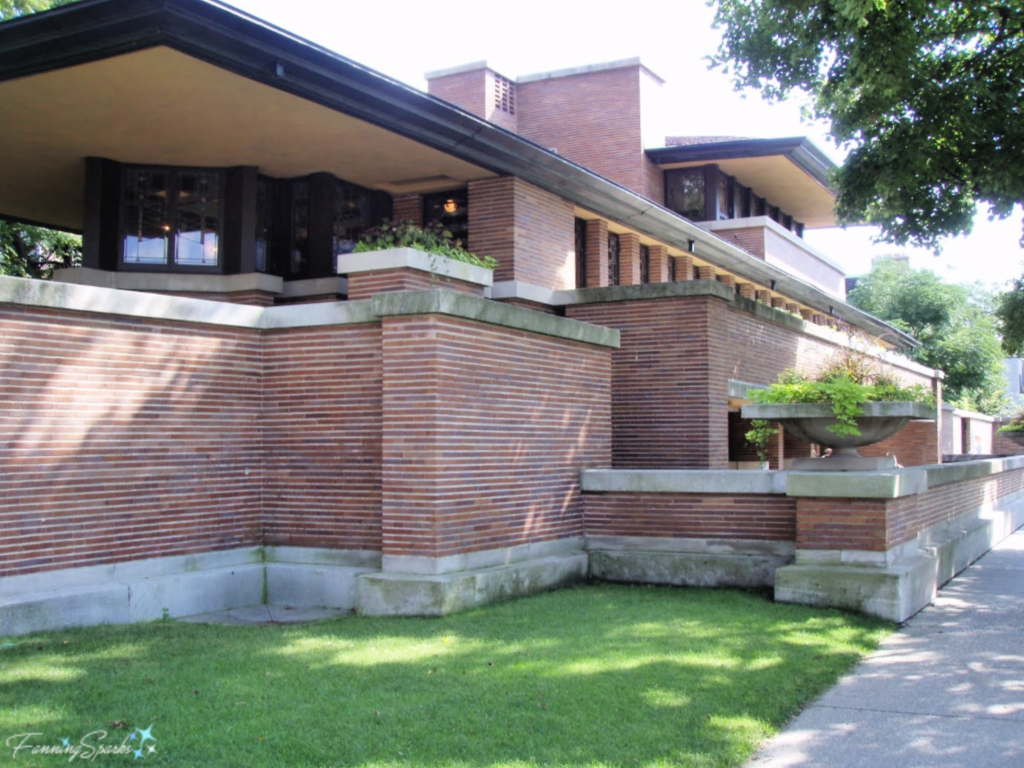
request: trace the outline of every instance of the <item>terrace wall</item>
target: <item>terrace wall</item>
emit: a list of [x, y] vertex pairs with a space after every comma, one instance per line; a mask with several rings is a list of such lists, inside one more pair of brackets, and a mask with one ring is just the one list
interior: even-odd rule
[[262, 354], [260, 336], [255, 330], [165, 322], [154, 318], [136, 318], [0, 305], [0, 576], [234, 548], [260, 543], [263, 470], [261, 435]]
[[[576, 292], [585, 303], [566, 306], [567, 316], [620, 330], [622, 346], [613, 353], [612, 391], [613, 467], [622, 469], [727, 468], [729, 460], [728, 439], [728, 393], [730, 380], [767, 386], [789, 367], [813, 371], [843, 347], [843, 337], [735, 294], [732, 289], [714, 281], [695, 281], [686, 283], [625, 287], [613, 290]], [[905, 465], [939, 462], [939, 428], [935, 422], [924, 426], [910, 425], [883, 449], [895, 451]], [[912, 364], [892, 369], [904, 381], [932, 387], [934, 382], [923, 369]]]

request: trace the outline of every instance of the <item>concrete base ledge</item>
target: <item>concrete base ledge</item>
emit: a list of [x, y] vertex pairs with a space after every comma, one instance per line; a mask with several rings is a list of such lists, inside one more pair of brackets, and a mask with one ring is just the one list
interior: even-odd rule
[[769, 555], [706, 554], [682, 552], [650, 551], [596, 550], [590, 554], [590, 575], [594, 578], [617, 582], [659, 584], [700, 587], [735, 587], [744, 588], [770, 586], [774, 584], [776, 571], [792, 562], [792, 556]]
[[126, 623], [159, 619], [165, 615], [174, 618], [271, 603], [303, 607], [355, 608], [356, 580], [362, 574], [379, 570], [380, 553], [280, 547], [265, 552], [262, 548], [248, 548], [175, 557], [149, 559], [120, 564], [77, 568], [0, 579], [0, 636], [107, 623]]
[[998, 509], [976, 510], [961, 516], [954, 522], [934, 527], [918, 536], [918, 546], [897, 560], [883, 566], [839, 564], [825, 557], [817, 558], [813, 552], [798, 552], [798, 563], [781, 568], [775, 574], [775, 601], [854, 610], [898, 622], [904, 622], [934, 600], [937, 589], [955, 576], [1024, 524], [1024, 493], [999, 500]]
[[358, 613], [367, 616], [441, 616], [503, 600], [549, 590], [583, 580], [587, 575], [588, 555], [581, 553], [515, 562], [501, 566], [438, 574], [384, 573], [364, 574], [358, 578]]

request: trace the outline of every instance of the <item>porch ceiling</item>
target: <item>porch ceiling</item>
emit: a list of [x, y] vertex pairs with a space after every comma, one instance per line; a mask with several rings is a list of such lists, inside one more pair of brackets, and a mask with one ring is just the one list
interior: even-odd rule
[[467, 181], [495, 176], [490, 171], [377, 126], [166, 47], [160, 46], [61, 69], [0, 82], [0, 125], [5, 126], [0, 151], [0, 214], [76, 231], [84, 226], [84, 157], [97, 156], [128, 163], [226, 167], [248, 164], [273, 177], [291, 177], [323, 170], [357, 184], [394, 193], [434, 191], [461, 186]]

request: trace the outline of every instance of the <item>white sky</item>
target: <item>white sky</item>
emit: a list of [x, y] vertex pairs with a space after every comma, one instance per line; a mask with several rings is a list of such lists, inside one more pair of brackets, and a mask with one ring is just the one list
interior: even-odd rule
[[[763, 102], [757, 93], [736, 94], [727, 75], [708, 69], [704, 57], [716, 50], [720, 34], [711, 28], [713, 12], [702, 0], [630, 0], [609, 12], [595, 5], [561, 0], [521, 0], [500, 3], [460, 0], [390, 0], [386, 3], [316, 0], [232, 0], [234, 6], [409, 85], [426, 90], [425, 72], [483, 60], [508, 77], [639, 56], [665, 83], [667, 133], [674, 135], [731, 135], [761, 138], [807, 135], [838, 163], [843, 156], [828, 139], [825, 127], [800, 121], [800, 104], [794, 100], [773, 106]], [[972, 236], [948, 240], [941, 255], [871, 244], [872, 227], [808, 231], [807, 241], [840, 262], [851, 276], [869, 271], [873, 254], [908, 252], [915, 267], [928, 268], [951, 282], [1003, 283], [1024, 272], [1024, 251], [1020, 249], [1021, 217], [1019, 208], [1014, 218], [992, 223], [980, 212]]]

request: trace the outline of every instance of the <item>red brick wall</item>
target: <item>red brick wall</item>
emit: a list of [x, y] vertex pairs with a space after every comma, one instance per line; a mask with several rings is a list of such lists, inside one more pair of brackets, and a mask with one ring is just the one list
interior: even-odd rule
[[1017, 445], [1007, 438], [1004, 434], [997, 431], [1000, 426], [1006, 422], [998, 422], [993, 425], [993, 453], [997, 455], [1015, 455], [1024, 454], [1024, 446]]
[[382, 384], [381, 325], [369, 324], [275, 331], [264, 336], [263, 449], [265, 460], [263, 499], [265, 544], [350, 549], [380, 549]]
[[262, 459], [260, 448], [260, 340], [256, 332], [0, 306], [0, 576], [232, 548], [259, 544]]
[[518, 87], [519, 113], [519, 134], [642, 195], [649, 195], [651, 183], [643, 152], [640, 117], [640, 66], [630, 67], [520, 83]]
[[397, 195], [393, 197], [392, 214], [392, 220], [397, 222], [408, 221], [418, 226], [423, 226], [423, 199], [421, 195], [415, 194], [408, 195]]
[[578, 472], [584, 467], [607, 467], [610, 459], [609, 356], [607, 349], [441, 316], [387, 317], [384, 322], [383, 547], [384, 554], [436, 556], [583, 535], [583, 514]]
[[743, 249], [749, 253], [763, 260], [765, 256], [765, 227], [749, 227], [745, 228], [715, 230], [713, 234]]
[[377, 293], [400, 291], [412, 291], [438, 289], [449, 289], [476, 296], [483, 296], [484, 286], [440, 275], [409, 268], [400, 268], [377, 271], [351, 273], [348, 277], [348, 300], [366, 299]]
[[586, 493], [586, 534], [596, 536], [636, 536], [674, 538], [754, 539], [776, 541], [793, 541], [796, 536], [796, 500], [785, 496], [607, 493]]
[[726, 467], [728, 461], [726, 384], [712, 388], [708, 344], [710, 301], [719, 301], [706, 296], [567, 306], [567, 317], [620, 329], [622, 346], [612, 354], [613, 467], [646, 469]]
[[575, 238], [573, 204], [518, 179], [505, 177], [469, 183], [469, 250], [481, 256], [492, 256], [500, 262], [494, 276], [495, 281], [517, 280], [551, 289], [575, 288]]
[[428, 94], [438, 97], [477, 115], [482, 118], [486, 119], [487, 115], [485, 95], [486, 87], [486, 69], [483, 68], [468, 72], [463, 72], [439, 78], [428, 80]]
[[959, 516], [1008, 495], [1024, 490], [1024, 470], [1015, 470], [995, 476], [939, 486], [917, 495], [891, 500], [864, 500], [808, 498], [797, 500], [797, 545], [803, 549], [847, 549], [883, 552], [914, 539], [920, 531], [955, 519]]
[[895, 456], [903, 467], [936, 464], [941, 463], [941, 452], [938, 440], [938, 431], [934, 422], [909, 421], [897, 435], [884, 441], [857, 450], [863, 456], [870, 457]]
[[[620, 329], [622, 346], [613, 353], [613, 466], [620, 468], [726, 468], [728, 464], [728, 379], [770, 385], [785, 368], [804, 367], [813, 370], [837, 350], [835, 345], [730, 306], [726, 301], [708, 295], [650, 300], [567, 306], [568, 317]], [[924, 377], [898, 371], [902, 378], [914, 383], [929, 383]], [[935, 432], [936, 451], [938, 443], [938, 425], [929, 425]], [[914, 452], [903, 451], [909, 461]]]

